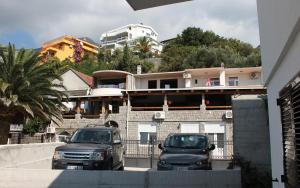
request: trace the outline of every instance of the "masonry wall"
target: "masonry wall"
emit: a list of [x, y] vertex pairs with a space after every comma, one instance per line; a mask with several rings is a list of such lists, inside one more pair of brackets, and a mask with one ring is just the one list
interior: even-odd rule
[[268, 116], [266, 96], [252, 95], [243, 95], [232, 99], [233, 111], [233, 146], [235, 155], [238, 155], [249, 161], [261, 171], [266, 171], [270, 173], [271, 171], [270, 147], [269, 134], [269, 129]]
[[[157, 132], [158, 140], [164, 140], [169, 133], [176, 133], [180, 132], [180, 123], [199, 123], [199, 127], [200, 133], [204, 133], [204, 128], [202, 122], [215, 122], [219, 123], [224, 122], [228, 127], [226, 131], [230, 131], [232, 126], [231, 122], [225, 122], [224, 120], [225, 110], [179, 110], [177, 111], [165, 111], [166, 117], [164, 120], [160, 121], [153, 119], [154, 111], [130, 111], [129, 115], [128, 126], [128, 137], [134, 139], [138, 139], [138, 124], [145, 123], [151, 123], [156, 124], [157, 128]], [[233, 133], [228, 133], [228, 139]]]

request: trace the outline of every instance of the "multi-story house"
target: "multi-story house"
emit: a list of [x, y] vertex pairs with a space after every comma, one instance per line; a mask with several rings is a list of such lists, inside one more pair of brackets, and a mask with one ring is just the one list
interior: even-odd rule
[[[208, 134], [217, 144], [217, 148], [215, 155], [223, 155], [225, 150], [229, 151], [229, 148], [224, 148], [224, 141], [232, 141], [232, 129], [231, 98], [236, 95], [249, 94], [265, 94], [266, 90], [262, 84], [261, 67], [235, 68], [230, 68], [218, 67], [216, 68], [188, 69], [183, 71], [171, 72], [150, 73], [142, 74], [139, 67], [136, 75], [127, 72], [114, 70], [97, 71], [93, 73], [93, 87], [86, 94], [70, 95], [68, 105], [72, 109], [64, 115], [64, 121], [62, 125], [57, 128], [57, 134], [69, 134], [77, 128], [85, 126], [90, 123], [114, 125], [120, 127], [124, 139], [140, 140], [141, 146], [152, 138], [159, 140], [164, 139], [168, 134], [173, 132], [192, 133], [199, 133]], [[226, 155], [230, 155], [227, 151]]]
[[151, 52], [159, 54], [162, 50], [162, 46], [163, 45], [158, 42], [158, 33], [151, 27], [146, 25], [140, 24], [130, 24], [125, 26], [108, 31], [102, 34], [100, 38], [101, 43], [101, 47], [104, 49], [109, 49], [113, 50], [124, 47], [126, 43], [130, 46], [128, 47], [133, 47], [136, 45], [137, 39], [144, 37], [148, 38], [151, 42]]
[[69, 35], [65, 35], [65, 36], [60, 37], [44, 43], [40, 52], [41, 56], [45, 58], [50, 57], [48, 56], [56, 57], [60, 60], [62, 61], [68, 59], [72, 62], [74, 62], [75, 61], [74, 56], [75, 48], [79, 46], [80, 53], [79, 56], [82, 57], [85, 55], [97, 55], [98, 53], [98, 46], [89, 42], [74, 37]]

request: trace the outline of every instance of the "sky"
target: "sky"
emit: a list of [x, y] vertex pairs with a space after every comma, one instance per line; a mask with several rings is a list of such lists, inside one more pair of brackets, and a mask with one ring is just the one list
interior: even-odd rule
[[14, 44], [19, 48], [37, 48], [41, 47], [43, 43], [66, 34], [78, 37], [89, 37], [99, 43], [100, 35], [105, 32], [118, 27], [133, 23], [142, 23], [153, 27], [159, 33], [159, 40], [163, 40], [175, 37], [188, 27], [199, 27], [205, 30], [209, 30], [214, 32], [221, 36], [235, 38], [250, 43], [255, 47], [259, 45], [259, 36], [256, 0], [197, 0], [143, 10], [134, 11], [125, 0], [22, 0], [0, 0], [0, 44], [8, 44], [9, 41]]

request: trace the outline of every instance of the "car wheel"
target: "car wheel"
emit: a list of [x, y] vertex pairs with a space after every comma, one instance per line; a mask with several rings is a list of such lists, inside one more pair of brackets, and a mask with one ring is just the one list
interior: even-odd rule
[[212, 163], [209, 163], [208, 170], [212, 170]]
[[106, 170], [113, 170], [113, 163], [112, 159], [108, 161], [106, 166]]

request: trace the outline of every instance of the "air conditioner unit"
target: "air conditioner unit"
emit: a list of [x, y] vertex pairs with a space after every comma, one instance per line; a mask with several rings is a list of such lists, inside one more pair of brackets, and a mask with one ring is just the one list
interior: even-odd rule
[[253, 73], [250, 73], [249, 77], [251, 78], [249, 79], [255, 80], [253, 79], [258, 79], [258, 74], [256, 72], [251, 72]]
[[187, 72], [185, 73], [183, 73], [183, 78], [186, 79], [191, 78], [191, 73]]
[[55, 132], [55, 127], [47, 127], [46, 132], [47, 133], [54, 134]]
[[155, 112], [154, 115], [154, 119], [165, 119], [165, 112], [161, 111], [162, 112]]
[[225, 118], [228, 119], [232, 119], [233, 117], [232, 110], [229, 110], [225, 112]]

